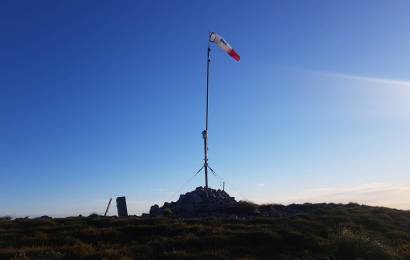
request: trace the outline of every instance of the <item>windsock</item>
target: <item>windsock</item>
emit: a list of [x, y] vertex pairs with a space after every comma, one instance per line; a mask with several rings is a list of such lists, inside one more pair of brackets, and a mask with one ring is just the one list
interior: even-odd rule
[[228, 54], [232, 57], [237, 61], [241, 60], [240, 59], [240, 57], [230, 45], [219, 35], [214, 32], [213, 31], [210, 35], [210, 41], [215, 43], [216, 44]]

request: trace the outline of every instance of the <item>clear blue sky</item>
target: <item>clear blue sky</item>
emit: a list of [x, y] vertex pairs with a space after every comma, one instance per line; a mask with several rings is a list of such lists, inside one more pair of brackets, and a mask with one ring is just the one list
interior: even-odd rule
[[[204, 106], [207, 36], [210, 31], [217, 31], [237, 50], [242, 59], [238, 64], [214, 45], [212, 51], [209, 143], [210, 164], [227, 182], [227, 191], [239, 198], [261, 203], [270, 202], [279, 203], [328, 201], [364, 203], [410, 209], [410, 33], [410, 3], [406, 1], [188, 1], [0, 1], [0, 215], [31, 216], [46, 214], [56, 216], [102, 213], [109, 198], [126, 194], [131, 214], [147, 213], [151, 204], [177, 199], [178, 195], [203, 184], [203, 174], [180, 188], [202, 165], [202, 131], [204, 127]], [[221, 179], [210, 176], [211, 187], [219, 188]]]

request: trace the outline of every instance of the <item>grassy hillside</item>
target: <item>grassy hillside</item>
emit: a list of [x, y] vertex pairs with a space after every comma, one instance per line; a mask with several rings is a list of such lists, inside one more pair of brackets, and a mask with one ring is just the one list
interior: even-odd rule
[[[258, 216], [254, 217], [211, 218], [203, 219], [147, 218], [130, 217], [125, 219], [97, 217], [76, 217], [60, 219], [46, 219], [48, 218], [10, 220], [6, 218], [0, 219], [0, 259], [158, 259], [182, 259], [186, 258], [217, 259], [344, 259], [410, 259], [410, 212], [385, 208], [362, 206], [355, 204], [342, 205], [336, 204], [304, 204], [302, 205], [276, 206], [289, 214], [281, 214], [275, 217]], [[259, 206], [251, 204], [243, 204], [237, 211], [263, 212], [274, 206]]]

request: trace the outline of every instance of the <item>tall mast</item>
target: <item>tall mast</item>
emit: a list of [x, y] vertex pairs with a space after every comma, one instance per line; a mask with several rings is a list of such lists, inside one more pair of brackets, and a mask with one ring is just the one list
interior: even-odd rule
[[205, 178], [205, 188], [208, 188], [208, 168], [215, 176], [215, 172], [209, 167], [208, 160], [208, 119], [209, 97], [209, 85], [210, 63], [211, 62], [210, 55], [211, 50], [210, 46], [211, 42], [215, 43], [221, 48], [229, 55], [237, 61], [239, 61], [240, 57], [228, 43], [220, 36], [213, 32], [208, 35], [207, 59], [207, 68], [206, 91], [206, 105], [205, 126], [205, 130], [202, 131], [202, 135], [204, 142], [204, 162], [203, 166], [199, 169], [195, 175], [202, 171], [204, 168]]
[[207, 60], [207, 70], [206, 91], [206, 112], [205, 125], [205, 129], [202, 133], [202, 134], [204, 141], [204, 166], [203, 166], [205, 174], [205, 188], [208, 188], [208, 116], [209, 96], [209, 77], [210, 57], [210, 51], [211, 53], [210, 44], [210, 40], [208, 36]]

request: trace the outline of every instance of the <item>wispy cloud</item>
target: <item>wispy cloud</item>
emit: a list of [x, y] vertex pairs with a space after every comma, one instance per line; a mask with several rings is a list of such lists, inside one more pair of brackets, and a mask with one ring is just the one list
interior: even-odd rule
[[355, 186], [343, 187], [323, 187], [315, 189], [307, 190], [296, 197], [286, 199], [282, 202], [287, 203], [320, 202], [329, 202], [342, 203], [355, 202], [370, 205], [391, 207], [409, 210], [410, 208], [410, 183], [404, 184], [396, 184], [380, 182], [374, 182], [372, 183], [367, 183]]
[[410, 80], [393, 79], [384, 77], [363, 75], [323, 71], [317, 71], [305, 70], [304, 72], [315, 77], [326, 89], [321, 91], [331, 91], [335, 90], [335, 92], [329, 92], [331, 96], [333, 93], [339, 102], [345, 102], [339, 104], [345, 104], [347, 109], [350, 109], [354, 114], [363, 115], [374, 117], [399, 118], [401, 119], [410, 117]]
[[406, 87], [410, 92], [410, 81], [393, 79], [387, 78], [377, 77], [371, 76], [367, 76], [351, 74], [336, 73], [334, 72], [316, 71], [318, 72], [312, 72], [327, 77], [339, 78], [341, 79], [352, 80], [365, 82], [378, 84], [396, 86], [401, 86]]

